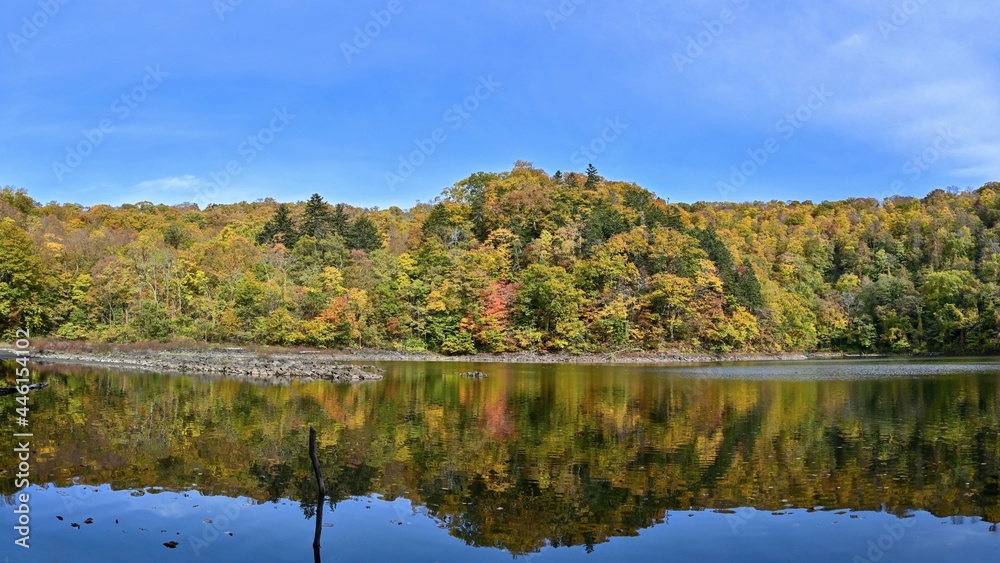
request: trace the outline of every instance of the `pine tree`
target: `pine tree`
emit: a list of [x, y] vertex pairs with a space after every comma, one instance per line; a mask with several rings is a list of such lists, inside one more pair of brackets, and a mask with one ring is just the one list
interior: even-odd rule
[[489, 233], [487, 227], [484, 210], [487, 188], [501, 177], [493, 173], [477, 172], [455, 186], [463, 190], [463, 198], [471, 208], [469, 218], [473, 225], [473, 233], [480, 242], [485, 241]]
[[358, 249], [370, 252], [381, 247], [381, 238], [377, 229], [373, 222], [366, 216], [362, 215], [352, 222], [346, 231], [345, 240], [349, 249]]
[[764, 306], [764, 301], [761, 292], [759, 281], [749, 260], [745, 258], [736, 272], [736, 280], [735, 295], [738, 303], [745, 306], [755, 314], [759, 315]]
[[314, 193], [306, 203], [300, 227], [300, 234], [311, 236], [317, 239], [322, 239], [330, 231], [332, 218], [329, 206], [320, 195]]
[[598, 181], [601, 179], [598, 175], [596, 167], [595, 168], [593, 164], [589, 164], [586, 171], [587, 179], [584, 187], [587, 189], [593, 189], [597, 187]]
[[341, 236], [346, 236], [349, 220], [344, 210], [345, 208], [344, 203], [338, 203], [334, 208], [333, 212], [330, 219], [330, 225], [333, 232]]
[[723, 282], [723, 290], [725, 295], [735, 297], [736, 274], [734, 261], [731, 253], [722, 241], [718, 237], [713, 227], [710, 226], [706, 229], [697, 231], [695, 235], [698, 239], [702, 248], [715, 265], [719, 275], [719, 279]]
[[261, 233], [259, 233], [256, 239], [257, 243], [263, 245], [269, 245], [275, 242], [280, 242], [287, 247], [293, 247], [298, 237], [288, 205], [283, 203], [279, 205], [272, 219], [266, 222]]

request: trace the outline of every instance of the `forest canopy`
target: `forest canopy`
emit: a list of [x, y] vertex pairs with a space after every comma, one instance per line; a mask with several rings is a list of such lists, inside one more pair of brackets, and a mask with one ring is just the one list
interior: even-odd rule
[[669, 203], [635, 184], [605, 180], [591, 166], [586, 173], [548, 173], [520, 161], [509, 172], [472, 174], [432, 200], [409, 208], [365, 209], [325, 201], [318, 193], [305, 202], [280, 203], [272, 199], [205, 206], [140, 203], [117, 206], [37, 203], [23, 189], [0, 189], [0, 335], [9, 339], [18, 327], [62, 339], [122, 342], [165, 340], [424, 350], [453, 354], [526, 350], [580, 352], [624, 350], [946, 352], [992, 352], [1000, 348], [1000, 182], [972, 190], [936, 190], [924, 197], [857, 198], [831, 202]]

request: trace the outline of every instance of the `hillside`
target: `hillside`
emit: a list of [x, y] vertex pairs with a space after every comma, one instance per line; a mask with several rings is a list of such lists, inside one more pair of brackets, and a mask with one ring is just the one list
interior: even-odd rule
[[118, 207], [36, 203], [21, 189], [0, 190], [0, 334], [8, 339], [19, 326], [60, 338], [122, 342], [158, 340], [431, 350], [451, 354], [532, 350], [581, 352], [619, 350], [797, 351], [990, 352], [1000, 349], [1000, 225], [1000, 184], [992, 183], [972, 191], [935, 191], [923, 198], [855, 199], [831, 202], [782, 202], [670, 204], [632, 183], [606, 181], [591, 168], [588, 174], [549, 174], [520, 161], [510, 172], [472, 174], [429, 203], [381, 210], [329, 204], [318, 194], [307, 202], [282, 204], [270, 199], [251, 203], [165, 206], [144, 202]]

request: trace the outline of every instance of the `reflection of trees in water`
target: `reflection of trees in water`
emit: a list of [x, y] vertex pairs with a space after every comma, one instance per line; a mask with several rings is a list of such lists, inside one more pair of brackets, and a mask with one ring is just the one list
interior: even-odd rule
[[266, 495], [266, 500], [272, 502], [276, 502], [283, 498], [288, 498], [293, 479], [296, 475], [295, 471], [289, 464], [281, 462], [264, 466], [255, 461], [250, 464], [250, 473], [258, 478], [261, 489]]
[[[88, 483], [110, 483], [116, 488], [196, 488], [206, 494], [245, 495], [263, 501], [290, 498], [300, 501], [307, 518], [315, 513], [316, 484], [305, 447], [309, 424], [319, 429], [319, 453], [331, 505], [344, 498], [378, 493], [391, 500], [402, 495], [448, 525], [452, 534], [471, 544], [502, 547], [519, 554], [548, 545], [592, 545], [618, 535], [631, 535], [665, 517], [666, 510], [751, 506], [772, 511], [787, 506], [903, 511], [922, 508], [940, 516], [976, 516], [995, 523], [1000, 519], [1000, 388], [996, 377], [982, 375], [873, 381], [785, 381], [689, 380], [607, 374], [596, 367], [572, 366], [537, 369], [497, 365], [490, 380], [474, 381], [438, 374], [432, 364], [397, 366], [398, 373], [376, 385], [340, 386], [313, 383], [263, 387], [241, 382], [144, 375], [132, 376], [70, 368], [45, 369], [51, 387], [33, 397], [34, 482], [56, 482], [73, 475]], [[11, 479], [3, 479], [0, 494], [11, 495]], [[0, 424], [11, 424], [8, 408], [0, 413]], [[13, 447], [10, 436], [0, 436], [0, 447]]]

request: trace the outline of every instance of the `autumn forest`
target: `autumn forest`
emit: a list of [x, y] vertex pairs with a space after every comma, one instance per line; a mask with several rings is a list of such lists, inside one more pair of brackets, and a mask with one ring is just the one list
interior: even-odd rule
[[450, 187], [432, 201], [409, 208], [365, 209], [325, 201], [320, 193], [305, 202], [281, 203], [270, 199], [248, 203], [170, 206], [145, 202], [117, 206], [35, 202], [26, 191], [10, 187], [0, 190], [0, 334], [7, 339], [21, 326], [59, 339], [122, 342], [169, 340], [181, 344], [211, 342], [398, 349], [456, 354], [532, 351], [580, 353], [618, 351], [828, 351], [915, 353], [983, 353], [1000, 349], [1000, 183], [991, 183], [974, 190], [936, 190], [924, 197], [862, 198], [828, 202], [670, 203], [635, 184], [606, 180], [591, 166], [586, 173], [549, 174], [523, 161], [505, 173], [476, 173]]

